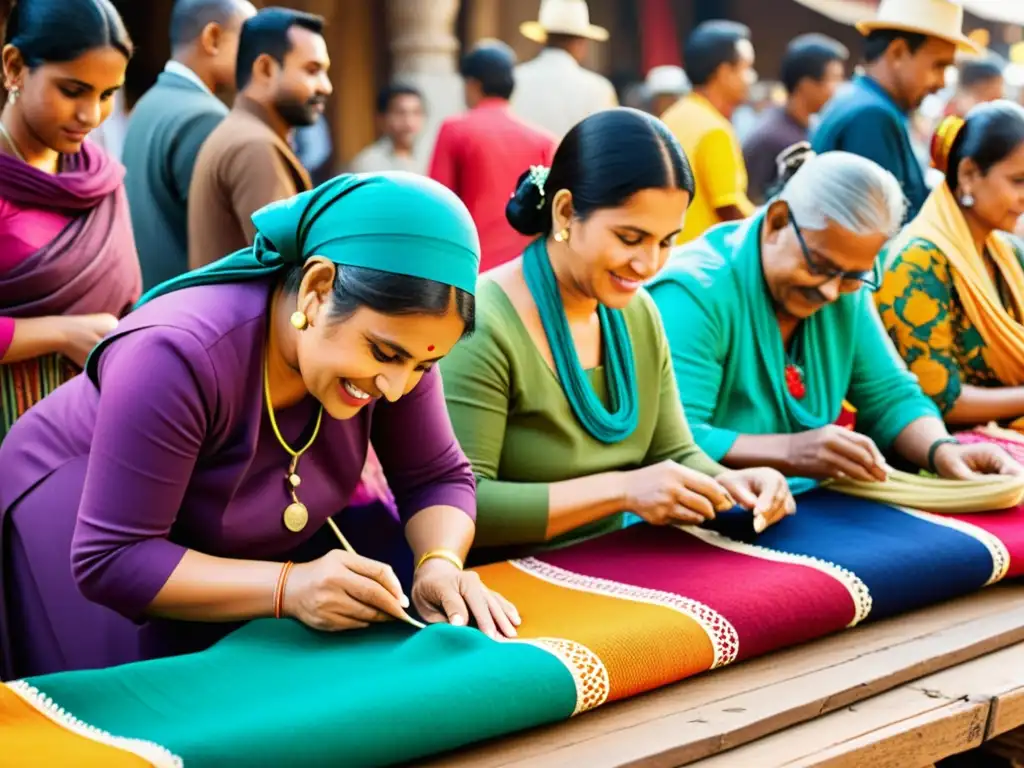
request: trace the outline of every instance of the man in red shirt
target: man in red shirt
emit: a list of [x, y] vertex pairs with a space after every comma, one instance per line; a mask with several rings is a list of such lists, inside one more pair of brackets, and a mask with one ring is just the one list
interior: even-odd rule
[[466, 54], [461, 65], [467, 103], [471, 111], [445, 121], [440, 128], [429, 170], [430, 177], [448, 186], [464, 201], [479, 231], [482, 251], [482, 272], [513, 259], [522, 252], [529, 240], [514, 231], [505, 218], [505, 206], [514, 192], [520, 175], [532, 165], [551, 165], [556, 143], [553, 136], [522, 121], [511, 113], [508, 103], [514, 88], [515, 54], [509, 46], [497, 41], [487, 41], [477, 45]]

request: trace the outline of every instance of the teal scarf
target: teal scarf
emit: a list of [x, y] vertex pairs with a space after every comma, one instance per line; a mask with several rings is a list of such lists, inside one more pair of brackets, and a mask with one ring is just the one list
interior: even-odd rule
[[543, 238], [539, 238], [528, 246], [523, 257], [524, 279], [538, 309], [560, 382], [575, 416], [588, 433], [605, 444], [617, 443], [629, 437], [638, 425], [638, 405], [635, 367], [631, 342], [622, 312], [598, 305], [598, 313], [602, 333], [606, 379], [611, 402], [611, 413], [606, 409], [595, 393], [579, 360], [567, 321], [560, 293]]
[[[205, 266], [155, 286], [140, 299], [135, 308], [164, 295], [190, 287], [257, 280], [277, 276], [317, 255], [339, 265], [372, 269], [434, 281], [475, 294], [480, 256], [479, 238], [471, 216], [457, 196], [441, 184], [419, 175], [405, 172], [342, 175], [298, 196], [266, 206], [251, 216], [256, 229], [254, 244]], [[106, 342], [101, 342], [92, 352], [85, 368], [94, 376], [99, 354]]]

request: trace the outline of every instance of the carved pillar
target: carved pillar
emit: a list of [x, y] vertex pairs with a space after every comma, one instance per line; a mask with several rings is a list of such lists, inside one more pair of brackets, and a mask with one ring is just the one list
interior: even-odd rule
[[469, 0], [467, 31], [467, 44], [471, 45], [483, 39], [492, 38], [501, 39], [502, 13], [498, 0]]
[[460, 0], [388, 0], [388, 13], [393, 61], [392, 77], [415, 86], [421, 90], [427, 103], [427, 121], [416, 151], [425, 162], [429, 159], [439, 125], [444, 119], [465, 109], [463, 86], [457, 67], [459, 43], [455, 35], [455, 25]]

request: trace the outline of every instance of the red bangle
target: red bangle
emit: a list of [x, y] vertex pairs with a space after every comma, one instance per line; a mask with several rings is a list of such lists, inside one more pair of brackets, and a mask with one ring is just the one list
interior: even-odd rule
[[282, 609], [285, 584], [289, 573], [294, 563], [288, 560], [283, 566], [279, 575], [274, 594], [274, 617], [280, 619], [282, 615]]

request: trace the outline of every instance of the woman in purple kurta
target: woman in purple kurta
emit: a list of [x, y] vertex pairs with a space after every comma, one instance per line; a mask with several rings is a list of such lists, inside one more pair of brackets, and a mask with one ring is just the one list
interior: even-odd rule
[[[5, 678], [112, 664], [201, 649], [246, 619], [273, 614], [279, 588], [283, 613], [318, 629], [341, 630], [397, 616], [408, 603], [391, 570], [379, 563], [343, 554], [321, 528], [352, 498], [372, 439], [399, 509], [417, 565], [411, 589], [412, 604], [426, 621], [475, 622], [488, 633], [514, 634], [515, 609], [458, 566], [472, 540], [475, 499], [473, 474], [452, 433], [435, 364], [471, 327], [479, 247], [472, 221], [459, 200], [438, 184], [407, 173], [343, 177], [253, 215], [259, 233], [255, 246], [152, 290], [89, 359], [87, 374], [66, 384], [19, 420], [0, 449], [0, 516], [4, 516], [4, 602], [1, 626]], [[308, 523], [297, 527], [281, 513], [298, 497], [308, 510]], [[310, 443], [294, 469], [286, 445], [295, 451]], [[302, 483], [286, 482], [294, 471]]]
[[123, 24], [109, 0], [76, 5], [65, 0], [22, 0], [7, 23], [2, 85], [9, 95], [0, 115], [0, 443], [14, 420], [63, 382], [78, 374], [89, 350], [139, 298], [141, 277], [123, 184], [124, 168], [84, 138], [106, 118], [113, 106], [112, 94], [122, 85], [132, 48]]

